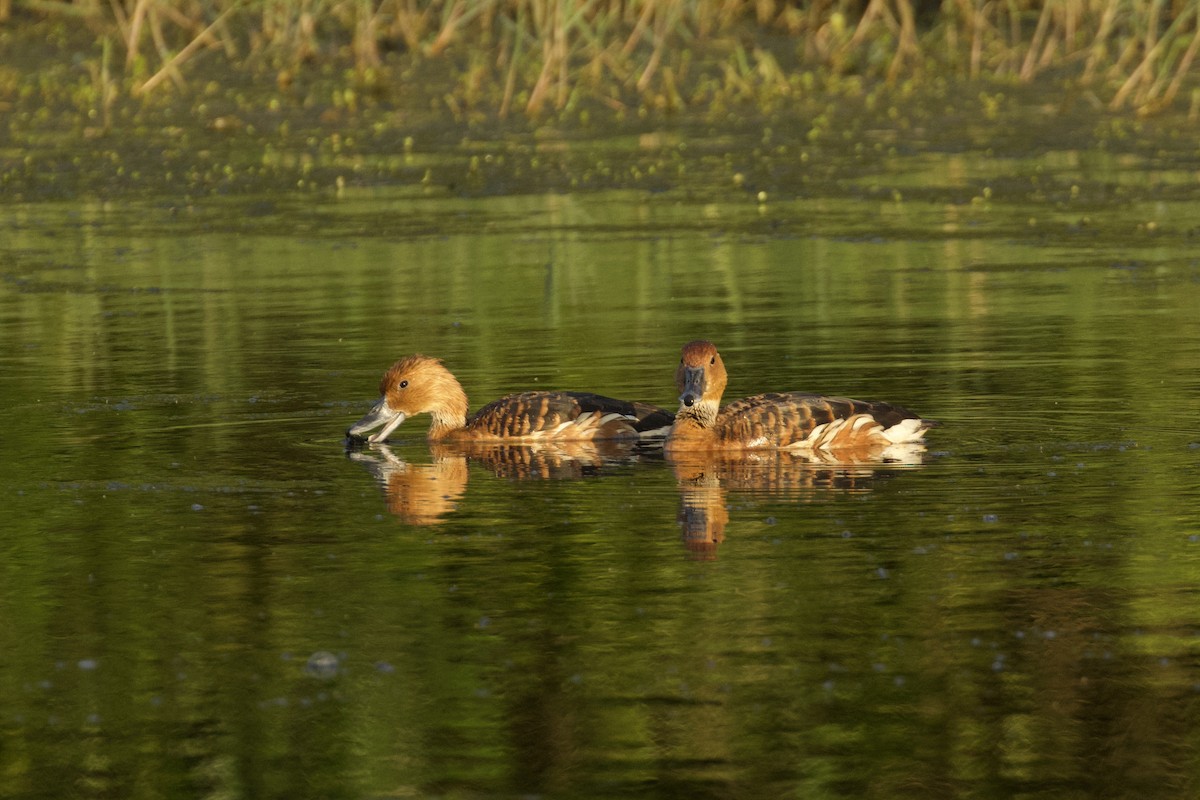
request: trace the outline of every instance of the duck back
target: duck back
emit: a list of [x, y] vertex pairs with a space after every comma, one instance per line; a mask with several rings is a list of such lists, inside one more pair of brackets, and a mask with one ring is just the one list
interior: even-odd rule
[[664, 410], [644, 403], [625, 401], [590, 393], [545, 391], [521, 393], [505, 396], [484, 406], [470, 418], [462, 432], [463, 438], [482, 439], [637, 439], [669, 426], [674, 416]]

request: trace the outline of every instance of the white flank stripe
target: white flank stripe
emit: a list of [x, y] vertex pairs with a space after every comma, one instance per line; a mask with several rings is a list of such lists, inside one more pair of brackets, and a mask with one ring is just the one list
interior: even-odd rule
[[855, 431], [857, 431], [864, 425], [874, 423], [875, 421], [872, 417], [866, 414], [862, 414], [857, 416], [851, 428]]
[[891, 442], [897, 444], [918, 442], [922, 440], [924, 429], [923, 420], [911, 418], [902, 421], [883, 431], [883, 435]]
[[672, 428], [671, 424], [655, 429], [646, 430], [639, 433], [639, 438], [650, 440], [665, 439], [669, 434]]
[[819, 442], [815, 442], [814, 445], [821, 448], [827, 448], [831, 443], [845, 423], [845, 419], [835, 419], [828, 424], [823, 432]]

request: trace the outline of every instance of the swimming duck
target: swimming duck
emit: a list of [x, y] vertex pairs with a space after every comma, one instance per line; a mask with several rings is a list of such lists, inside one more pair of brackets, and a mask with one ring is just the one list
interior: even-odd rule
[[831, 451], [920, 443], [927, 429], [937, 424], [896, 405], [797, 392], [769, 393], [736, 400], [720, 408], [720, 400], [727, 383], [727, 372], [715, 345], [700, 339], [684, 345], [675, 381], [680, 392], [680, 406], [665, 443], [667, 453], [694, 450], [747, 450], [759, 448], [775, 448], [795, 450]]
[[432, 421], [426, 437], [431, 441], [458, 440], [527, 442], [617, 439], [645, 439], [663, 436], [673, 417], [669, 412], [649, 404], [623, 401], [595, 394], [559, 391], [536, 391], [505, 396], [485, 406], [468, 418], [468, 400], [462, 386], [439, 359], [417, 354], [400, 359], [385, 372], [380, 384], [380, 398], [366, 415], [347, 430], [348, 437], [360, 438], [377, 427], [382, 429], [367, 438], [368, 443], [382, 442], [408, 417], [422, 413], [431, 413]]

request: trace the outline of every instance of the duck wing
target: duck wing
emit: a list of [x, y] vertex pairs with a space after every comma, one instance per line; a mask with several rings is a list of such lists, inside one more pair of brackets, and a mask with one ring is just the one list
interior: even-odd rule
[[667, 413], [646, 404], [636, 404], [595, 394], [553, 391], [549, 392], [528, 392], [505, 396], [483, 407], [468, 420], [464, 435], [477, 439], [572, 440], [627, 438], [639, 438], [642, 425], [662, 427], [662, 419], [654, 412]]
[[936, 423], [920, 418], [903, 407], [888, 403], [794, 392], [763, 394], [731, 402], [719, 412], [716, 434], [723, 442], [737, 442], [750, 447], [761, 446], [789, 448], [832, 448], [919, 441], [926, 430]]
[[655, 405], [639, 401], [626, 401], [596, 394], [568, 392], [585, 412], [599, 412], [603, 414], [618, 414], [627, 419], [632, 427], [641, 436], [665, 436], [674, 420], [673, 413]]

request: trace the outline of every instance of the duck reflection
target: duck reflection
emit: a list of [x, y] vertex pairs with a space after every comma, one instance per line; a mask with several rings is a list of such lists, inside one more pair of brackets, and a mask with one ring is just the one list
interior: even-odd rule
[[637, 442], [616, 440], [582, 440], [578, 441], [552, 441], [534, 444], [467, 443], [451, 445], [439, 444], [431, 448], [435, 457], [463, 456], [480, 465], [498, 477], [516, 480], [570, 480], [599, 475], [607, 468], [637, 460], [641, 451]]
[[431, 463], [416, 463], [397, 455], [388, 445], [378, 444], [367, 446], [351, 440], [347, 442], [347, 456], [370, 470], [384, 491], [389, 512], [412, 525], [437, 525], [455, 509], [466, 490], [471, 463], [479, 465], [497, 477], [513, 480], [572, 480], [602, 474], [606, 468], [638, 460], [641, 451], [636, 443], [616, 440], [558, 441], [533, 444], [508, 444], [475, 442], [435, 443], [430, 446]]
[[672, 466], [679, 486], [681, 505], [678, 517], [685, 547], [694, 558], [706, 560], [715, 559], [718, 546], [723, 542], [729, 518], [727, 492], [808, 501], [833, 493], [861, 493], [871, 491], [879, 480], [890, 476], [895, 470], [918, 467], [923, 461], [925, 449], [921, 444], [855, 447], [836, 451], [819, 450], [691, 451], [667, 455], [667, 460]]
[[384, 491], [388, 511], [407, 523], [415, 525], [432, 525], [440, 523], [446, 515], [455, 510], [459, 500], [465, 492], [468, 480], [468, 463], [466, 457], [452, 457], [434, 458], [432, 463], [412, 463], [398, 456], [386, 445], [378, 445], [371, 448], [348, 447], [346, 456], [368, 468]]

